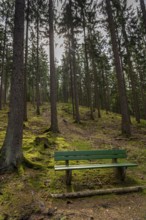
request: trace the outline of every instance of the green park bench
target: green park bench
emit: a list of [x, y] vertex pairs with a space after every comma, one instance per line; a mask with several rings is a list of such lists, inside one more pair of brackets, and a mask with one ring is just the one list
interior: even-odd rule
[[[56, 172], [57, 171], [66, 171], [66, 184], [69, 185], [71, 184], [72, 176], [72, 170], [89, 169], [109, 168], [115, 168], [116, 174], [121, 181], [124, 181], [127, 167], [134, 167], [138, 165], [134, 163], [120, 162], [119, 164], [118, 159], [128, 158], [127, 157], [126, 150], [120, 149], [113, 149], [111, 150], [98, 150], [78, 151], [59, 151], [54, 153], [54, 159], [57, 163], [54, 167]], [[112, 159], [111, 163], [108, 162], [104, 163], [99, 163], [99, 159]], [[74, 160], [75, 161], [77, 161], [75, 166], [75, 164], [70, 164], [69, 162]], [[60, 164], [57, 164], [60, 163], [57, 161], [65, 161], [64, 165]], [[86, 164], [82, 163], [86, 160], [90, 161], [90, 163]], [[79, 165], [79, 160], [83, 161]], [[92, 161], [95, 161], [96, 159], [96, 163], [92, 163]]]

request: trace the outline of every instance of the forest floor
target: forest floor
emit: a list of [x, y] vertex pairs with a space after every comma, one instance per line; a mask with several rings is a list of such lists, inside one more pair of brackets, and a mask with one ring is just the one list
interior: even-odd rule
[[[29, 105], [29, 114], [28, 121], [24, 126], [23, 151], [25, 157], [34, 163], [34, 168], [28, 168], [20, 169], [19, 173], [15, 173], [0, 175], [0, 220], [45, 220], [49, 219], [60, 220], [112, 220], [142, 220], [146, 219], [146, 189], [142, 192], [116, 195], [93, 196], [84, 198], [70, 199], [55, 199], [51, 197], [51, 193], [57, 193], [74, 192], [88, 190], [124, 187], [129, 186], [138, 186], [136, 185], [146, 186], [146, 121], [142, 120], [138, 125], [132, 117], [132, 136], [129, 138], [122, 137], [120, 133], [120, 128], [121, 120], [120, 115], [112, 113], [106, 113], [102, 110], [102, 116], [99, 120], [95, 112], [95, 121], [90, 120], [88, 109], [80, 107], [82, 124], [75, 124], [72, 119], [71, 106], [66, 104], [59, 104], [58, 115], [60, 134], [44, 133], [50, 124], [50, 118], [49, 107], [47, 104], [41, 107], [41, 116], [35, 116], [35, 109]], [[88, 170], [73, 171], [73, 178], [71, 187], [66, 187], [65, 180], [65, 172], [54, 172], [53, 168], [54, 164], [53, 155], [55, 150], [78, 150], [101, 149], [110, 149], [115, 148], [119, 148], [126, 149], [128, 154], [128, 161], [139, 163], [137, 168], [128, 168], [125, 182], [121, 183], [114, 177], [112, 169]], [[7, 124], [7, 109], [0, 111], [0, 144], [2, 145]]]

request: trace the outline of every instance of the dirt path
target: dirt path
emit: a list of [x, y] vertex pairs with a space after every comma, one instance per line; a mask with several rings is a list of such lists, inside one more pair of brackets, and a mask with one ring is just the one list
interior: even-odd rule
[[53, 202], [55, 207], [56, 206], [60, 208], [58, 208], [58, 213], [60, 212], [69, 219], [79, 219], [79, 220], [83, 219], [87, 219], [87, 220], [91, 219], [104, 220], [102, 219], [109, 220], [141, 220], [146, 219], [146, 196], [145, 196], [138, 194], [129, 194], [127, 195], [110, 196], [94, 197], [90, 198], [82, 199], [67, 201], [61, 201], [61, 206], [59, 201], [57, 202], [58, 201]]
[[40, 214], [41, 215], [32, 215], [29, 220], [46, 220], [50, 219], [59, 220], [145, 220], [146, 218], [146, 195], [143, 195], [139, 193], [135, 193], [133, 194], [121, 195], [103, 196], [83, 198], [80, 198], [72, 200], [52, 200], [49, 207], [44, 215]]

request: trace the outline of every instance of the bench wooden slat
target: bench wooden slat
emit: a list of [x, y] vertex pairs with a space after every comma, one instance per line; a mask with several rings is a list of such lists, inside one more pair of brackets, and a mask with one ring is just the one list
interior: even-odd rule
[[114, 163], [110, 164], [90, 164], [74, 165], [67, 166], [65, 165], [61, 165], [57, 166], [57, 165], [54, 167], [56, 171], [68, 170], [72, 170], [87, 169], [102, 168], [111, 168], [126, 167], [133, 167], [137, 166], [137, 164], [131, 163]]
[[65, 156], [63, 155], [59, 156], [55, 157], [57, 156], [54, 157], [56, 161], [75, 160], [90, 160], [95, 159], [93, 160], [98, 159], [107, 159], [122, 158], [126, 158], [126, 155], [122, 154], [114, 155], [106, 155], [102, 154], [104, 155], [77, 155]]
[[69, 151], [59, 152], [55, 152], [54, 157], [54, 158], [56, 161], [67, 160], [84, 160], [101, 159], [108, 159], [121, 158], [125, 158], [127, 157], [126, 152], [125, 150], [113, 149], [115, 150], [101, 150], [85, 151]]
[[57, 157], [58, 156], [68, 156], [73, 155], [71, 156], [76, 155], [97, 155], [95, 154], [102, 155], [106, 155], [121, 154], [125, 154], [126, 156], [126, 151], [122, 149], [115, 149], [111, 150], [95, 150], [89, 151], [91, 150], [85, 151], [58, 151], [54, 153], [56, 154], [53, 154]]

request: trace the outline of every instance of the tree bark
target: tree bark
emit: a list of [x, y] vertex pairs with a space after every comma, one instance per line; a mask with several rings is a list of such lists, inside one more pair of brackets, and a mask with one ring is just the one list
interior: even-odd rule
[[107, 115], [110, 110], [109, 97], [110, 96], [109, 93], [109, 89], [107, 76], [105, 72], [104, 71], [104, 66], [102, 63], [102, 68], [101, 72], [103, 84], [103, 89], [104, 101], [104, 105], [106, 112]]
[[91, 120], [94, 120], [93, 111], [92, 95], [91, 92], [91, 83], [89, 71], [88, 53], [87, 49], [86, 34], [86, 29], [85, 14], [84, 9], [82, 9], [81, 14], [82, 14], [83, 22], [83, 30], [84, 42], [84, 46], [85, 60], [84, 65], [86, 76], [86, 80], [87, 96], [87, 105], [89, 106], [90, 110], [90, 116]]
[[[79, 101], [78, 96], [77, 85], [76, 66], [76, 61], [75, 54], [73, 51], [72, 55], [72, 65], [73, 63], [72, 67], [73, 75], [73, 79], [74, 95], [74, 103], [75, 107], [74, 105], [75, 109], [75, 121], [76, 123], [80, 123], [80, 119], [79, 108]], [[72, 36], [72, 47], [74, 51], [75, 46], [74, 45], [74, 39]]]
[[140, 88], [142, 89], [140, 89], [142, 101], [143, 103], [143, 109], [144, 115], [143, 113], [143, 117], [146, 121], [146, 97], [145, 92], [146, 88], [145, 87], [145, 82], [144, 84], [145, 80], [144, 74], [143, 70], [142, 72], [140, 67], [139, 64], [137, 68], [139, 69], [139, 74], [140, 84]]
[[145, 29], [145, 34], [146, 32], [146, 8], [144, 0], [140, 0], [140, 5], [142, 13], [143, 18], [143, 22]]
[[50, 47], [50, 93], [51, 111], [51, 123], [50, 130], [53, 132], [59, 132], [58, 124], [57, 113], [57, 92], [56, 75], [55, 69], [54, 54], [54, 29], [53, 24], [54, 16], [53, 1], [51, 0], [49, 0], [49, 29]]
[[69, 59], [66, 60], [65, 58], [63, 61], [63, 66], [64, 66], [63, 70], [62, 85], [63, 83], [62, 88], [63, 102], [66, 103], [68, 103], [68, 97], [69, 99], [68, 93], [69, 95], [69, 88], [68, 90], [69, 86], [68, 88], [69, 82], [69, 78], [68, 74], [70, 74], [68, 72], [69, 68], [68, 67], [68, 63]]
[[39, 78], [40, 80], [39, 71], [39, 4], [37, 3], [38, 4], [37, 7], [37, 25], [36, 23], [37, 27], [36, 26], [37, 30], [37, 59], [36, 74], [36, 114], [39, 115], [40, 115], [40, 87], [39, 83], [40, 85], [40, 81]]
[[73, 85], [74, 97], [75, 113], [75, 121], [76, 123], [80, 123], [80, 120], [79, 105], [78, 93], [77, 86], [77, 80], [76, 65], [75, 49], [74, 29], [73, 24], [72, 9], [72, 1], [70, 0], [69, 3], [70, 12], [71, 16], [71, 31], [70, 29], [71, 33], [71, 48], [70, 48], [72, 52], [72, 63], [73, 79]]
[[[137, 122], [140, 123], [140, 115], [139, 100], [138, 93], [136, 76], [134, 72], [131, 59], [131, 55], [129, 47], [129, 43], [127, 35], [125, 28], [125, 21], [123, 21], [122, 24], [122, 31], [125, 42], [125, 45], [127, 56], [128, 72], [131, 83], [132, 91], [133, 101], [134, 107], [134, 111], [135, 117]], [[123, 17], [123, 12], [121, 16]]]
[[114, 58], [116, 73], [118, 84], [118, 90], [119, 94], [121, 111], [122, 119], [122, 124], [121, 128], [122, 132], [123, 135], [130, 136], [131, 134], [130, 122], [129, 117], [127, 100], [126, 93], [124, 77], [121, 64], [120, 59], [118, 48], [116, 35], [115, 31], [115, 27], [114, 20], [112, 15], [112, 11], [111, 4], [110, 0], [106, 0], [106, 9], [108, 17], [108, 23], [111, 36], [112, 46], [112, 47]]
[[70, 81], [71, 93], [72, 105], [73, 119], [75, 119], [75, 98], [74, 89], [73, 78], [73, 74], [72, 63], [70, 51], [70, 38], [69, 41], [69, 61], [70, 75]]
[[8, 67], [9, 63], [8, 65], [9, 61], [9, 48], [7, 45], [6, 52], [6, 65], [4, 78], [4, 82], [3, 97], [3, 102], [5, 106], [7, 102], [7, 97], [8, 83], [8, 77], [9, 79], [8, 74], [9, 70]]
[[98, 114], [98, 118], [101, 118], [100, 103], [100, 99], [98, 85], [97, 75], [96, 68], [95, 59], [94, 61], [94, 56], [95, 55], [91, 54], [92, 60], [92, 66], [94, 78], [94, 94], [95, 98], [94, 96], [95, 104], [95, 108], [97, 108]]
[[29, 24], [29, 18], [30, 4], [30, 0], [27, 0], [27, 10], [26, 14], [27, 12], [26, 17], [26, 32], [25, 47], [25, 64], [24, 79], [24, 121], [27, 121], [27, 67], [28, 63], [27, 65], [28, 59], [28, 40]]
[[8, 119], [8, 124], [5, 138], [1, 151], [0, 159], [1, 159], [0, 167], [1, 171], [3, 169], [10, 170], [18, 167], [18, 165], [22, 162], [23, 156], [22, 148], [23, 126], [23, 122], [24, 100], [24, 74], [23, 53], [24, 31], [24, 16], [25, 0], [16, 0], [15, 3], [15, 8], [14, 27], [13, 50], [13, 72], [11, 78], [11, 82], [10, 105], [10, 111]]
[[4, 74], [4, 68], [5, 56], [6, 46], [7, 32], [7, 25], [8, 21], [9, 9], [7, 9], [7, 11], [5, 23], [4, 36], [3, 43], [2, 58], [2, 63], [1, 72], [1, 76], [0, 91], [0, 110], [2, 109], [3, 101], [3, 88]]

